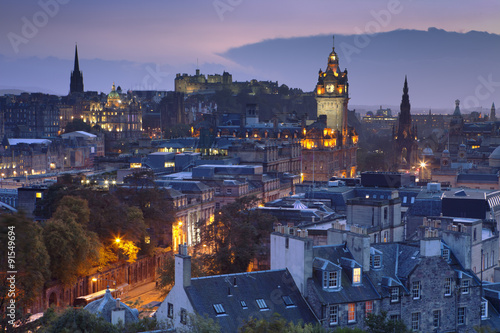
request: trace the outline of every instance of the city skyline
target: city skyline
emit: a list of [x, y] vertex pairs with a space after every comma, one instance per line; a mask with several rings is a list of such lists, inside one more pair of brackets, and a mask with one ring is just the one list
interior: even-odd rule
[[[338, 35], [355, 35], [404, 29], [426, 30], [431, 27], [462, 33], [474, 30], [500, 34], [500, 23], [494, 19], [500, 5], [494, 1], [468, 2], [394, 1], [380, 2], [358, 1], [354, 3], [332, 3], [320, 0], [306, 3], [301, 1], [267, 3], [260, 1], [227, 0], [179, 2], [151, 1], [140, 6], [130, 1], [121, 2], [109, 1], [105, 3], [89, 2], [81, 3], [58, 0], [45, 0], [31, 3], [5, 2], [0, 28], [4, 33], [0, 43], [0, 69], [4, 74], [0, 80], [0, 89], [39, 89], [58, 94], [67, 94], [75, 42], [79, 45], [80, 58], [86, 89], [108, 92], [114, 79], [125, 89], [172, 90], [175, 74], [179, 72], [192, 74], [197, 66], [204, 74], [220, 73], [224, 70], [231, 72], [235, 80], [242, 81], [253, 79], [272, 80], [308, 91], [313, 89], [315, 73], [292, 79], [281, 73], [267, 73], [251, 63], [239, 61], [230, 55], [231, 51], [272, 40]], [[410, 98], [415, 98], [417, 107], [453, 107], [453, 99], [427, 104], [411, 94], [418, 88], [413, 84], [415, 77], [409, 76]], [[400, 89], [381, 101], [371, 99], [372, 104], [385, 103], [399, 104], [395, 96], [400, 95]], [[351, 104], [368, 104], [362, 95], [368, 95], [362, 90], [351, 97]], [[340, 68], [355, 68], [356, 63], [347, 63], [340, 53]], [[393, 84], [401, 87], [403, 73], [394, 73], [395, 77], [402, 78]], [[313, 60], [315, 69], [324, 66], [324, 61]], [[353, 91], [359, 81], [351, 80]], [[459, 93], [457, 98], [466, 97], [468, 93]], [[332, 46], [324, 44], [324, 49], [328, 50]], [[496, 88], [492, 97], [499, 96]], [[453, 78], [451, 84], [457, 84]]]

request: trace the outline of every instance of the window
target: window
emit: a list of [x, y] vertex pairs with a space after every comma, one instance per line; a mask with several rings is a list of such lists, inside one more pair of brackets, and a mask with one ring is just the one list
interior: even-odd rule
[[355, 303], [349, 303], [348, 306], [348, 322], [355, 322], [356, 320]]
[[438, 328], [440, 325], [440, 310], [434, 310], [433, 313], [433, 326], [434, 328]]
[[256, 299], [257, 304], [260, 310], [264, 310], [269, 308], [268, 307], [264, 299]]
[[399, 287], [392, 287], [391, 290], [391, 302], [398, 302], [399, 300]]
[[447, 296], [451, 296], [452, 286], [452, 278], [445, 278], [445, 282], [444, 287], [445, 288], [444, 295]]
[[323, 274], [323, 288], [336, 288], [339, 286], [338, 281], [338, 272], [335, 271], [333, 272], [324, 271]]
[[415, 197], [411, 197], [411, 203], [412, 205], [415, 201]]
[[180, 316], [180, 321], [182, 324], [186, 324], [187, 322], [187, 313], [186, 309], [182, 308], [181, 307]]
[[246, 301], [242, 300], [241, 299], [240, 303], [243, 309], [247, 309], [248, 307], [246, 303]]
[[224, 308], [222, 304], [218, 303], [220, 304], [213, 304], [213, 307], [216, 313], [216, 315], [221, 315], [226, 313]]
[[386, 230], [384, 233], [384, 242], [388, 242], [388, 233]]
[[168, 303], [168, 307], [167, 314], [168, 318], [174, 319], [173, 318], [174, 308], [172, 303]]
[[464, 325], [466, 321], [466, 308], [464, 307], [460, 307], [458, 308], [457, 321], [459, 325]]
[[216, 195], [217, 194], [220, 194], [221, 192], [220, 186], [219, 188], [218, 186], [215, 190]]
[[361, 269], [359, 268], [354, 268], [353, 273], [353, 283], [361, 283]]
[[419, 330], [420, 328], [420, 313], [418, 312], [414, 313], [412, 313], [411, 324], [412, 331], [413, 330]]
[[421, 293], [421, 289], [420, 282], [418, 281], [416, 281], [412, 283], [412, 296], [414, 300], [419, 299], [420, 299]]
[[290, 297], [288, 296], [282, 296], [282, 298], [284, 302], [287, 307], [292, 306], [294, 306], [294, 304]]
[[215, 209], [220, 209], [220, 203], [218, 202], [216, 203], [215, 204]]
[[481, 303], [481, 319], [484, 320], [488, 318], [488, 305], [487, 301], [483, 299], [483, 301]]
[[390, 315], [390, 320], [396, 322], [394, 321], [399, 321], [400, 319], [400, 315], [396, 314], [394, 315]]
[[368, 314], [373, 312], [373, 301], [366, 301], [365, 304], [365, 315], [367, 316]]
[[461, 293], [464, 294], [468, 294], [469, 292], [470, 280], [466, 279], [463, 279], [461, 285]]
[[372, 255], [370, 256], [371, 264], [372, 268], [380, 268], [381, 266], [381, 256], [379, 255]]
[[406, 204], [407, 202], [407, 196], [403, 197], [403, 203]]
[[337, 325], [338, 323], [338, 305], [331, 305], [329, 308], [329, 315], [330, 325]]
[[226, 190], [227, 195], [228, 194], [232, 194], [232, 190], [233, 189], [229, 188], [227, 189]]
[[444, 260], [448, 261], [450, 258], [450, 250], [448, 249], [444, 249], [441, 251], [441, 255]]

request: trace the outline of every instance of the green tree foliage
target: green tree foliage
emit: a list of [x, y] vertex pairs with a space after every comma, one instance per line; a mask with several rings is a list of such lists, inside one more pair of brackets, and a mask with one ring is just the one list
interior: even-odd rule
[[188, 314], [187, 327], [184, 329], [179, 329], [180, 332], [191, 333], [220, 333], [221, 331], [220, 325], [212, 319], [206, 315], [202, 316], [195, 314]]
[[79, 308], [69, 308], [60, 314], [55, 313], [53, 309], [49, 308], [38, 323], [40, 327], [37, 332], [40, 333], [56, 333], [64, 332], [71, 333], [76, 332], [101, 333], [133, 333], [166, 329], [168, 327], [163, 323], [158, 322], [153, 318], [144, 318], [132, 323], [113, 325], [101, 317], [95, 315], [86, 310]]
[[[257, 206], [258, 200], [255, 196], [240, 198], [233, 203], [226, 205], [218, 212], [215, 215], [214, 221], [206, 223], [200, 226], [201, 242], [197, 246], [202, 259], [205, 264], [205, 269], [209, 275], [216, 274], [225, 274], [246, 271], [251, 261], [259, 255], [266, 256], [268, 252], [268, 246], [266, 246], [271, 231], [276, 220], [275, 218], [258, 210], [250, 209]], [[204, 251], [202, 247], [206, 247], [209, 251]]]
[[275, 314], [269, 319], [262, 319], [258, 320], [254, 318], [250, 319], [244, 323], [238, 330], [239, 333], [327, 333], [319, 324], [314, 325], [312, 324], [305, 324], [299, 323], [295, 324], [292, 322], [288, 322], [277, 314]]
[[[0, 244], [2, 244], [0, 251], [0, 310], [0, 327], [5, 327], [8, 320], [4, 311], [7, 302], [13, 297], [16, 301], [16, 319], [22, 319], [22, 311], [34, 300], [39, 296], [43, 289], [44, 283], [50, 277], [49, 264], [49, 256], [43, 240], [41, 228], [35, 223], [26, 217], [21, 213], [11, 214], [3, 213], [0, 217]], [[15, 271], [19, 272], [15, 276], [15, 295], [10, 294], [7, 271]], [[8, 252], [15, 252], [15, 256], [14, 267], [8, 267]]]
[[53, 278], [60, 280], [63, 284], [68, 286], [74, 284], [78, 276], [84, 275], [94, 263], [99, 262], [99, 254], [101, 245], [96, 234], [85, 227], [89, 221], [88, 205], [85, 200], [74, 197], [64, 197], [61, 202], [52, 219], [47, 222], [43, 229], [43, 236], [46, 248], [50, 256], [50, 268]]
[[382, 311], [379, 315], [371, 313], [365, 318], [365, 324], [369, 333], [405, 333], [409, 331], [403, 321], [399, 320], [392, 320], [389, 318], [387, 318], [387, 312]]
[[80, 119], [74, 119], [70, 122], [68, 122], [65, 128], [65, 133], [73, 132], [76, 131], [80, 131], [91, 132], [91, 126]]

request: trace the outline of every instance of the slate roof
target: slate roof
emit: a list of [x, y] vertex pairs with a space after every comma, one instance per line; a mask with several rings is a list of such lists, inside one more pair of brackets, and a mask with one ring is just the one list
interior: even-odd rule
[[[317, 319], [302, 297], [291, 275], [287, 269], [223, 275], [195, 278], [191, 279], [191, 286], [185, 288], [186, 293], [195, 311], [199, 314], [206, 314], [219, 323], [223, 332], [236, 332], [243, 321], [253, 318], [271, 318], [275, 312], [287, 321], [310, 323], [318, 323]], [[221, 304], [225, 313], [217, 315], [214, 305]], [[263, 299], [268, 309], [260, 309], [256, 299]], [[287, 306], [283, 297], [290, 296], [293, 305]], [[242, 306], [242, 301], [246, 303], [246, 307]]]
[[[106, 321], [111, 322], [111, 315], [112, 311], [116, 308], [116, 300], [112, 297], [109, 289], [107, 289], [105, 294], [103, 298], [94, 301], [85, 306], [84, 309], [105, 319]], [[125, 323], [135, 322], [138, 321], [138, 309], [132, 309], [124, 303], [120, 302], [120, 308], [125, 310]]]
[[[312, 279], [307, 280], [308, 285], [317, 296], [319, 301], [324, 304], [336, 304], [367, 301], [380, 298], [380, 296], [366, 274], [362, 272], [362, 277], [361, 284], [357, 285], [352, 285], [352, 277], [349, 275], [345, 266], [343, 266], [341, 277], [341, 288], [337, 290], [327, 291], [323, 289], [322, 282], [315, 273]], [[314, 258], [314, 268], [319, 268], [321, 264], [325, 264], [325, 261], [320, 259], [325, 259], [331, 263], [326, 262], [327, 267], [342, 266], [342, 262], [351, 264], [354, 260], [349, 250], [342, 245], [332, 245], [328, 246], [317, 246], [313, 248]], [[354, 263], [357, 267], [360, 264]]]
[[183, 193], [189, 192], [193, 193], [194, 192], [202, 192], [210, 189], [210, 187], [199, 181], [164, 181], [162, 186], [168, 186], [173, 188]]
[[457, 183], [464, 182], [486, 183], [491, 183], [498, 184], [498, 175], [494, 174], [459, 174], [457, 177]]

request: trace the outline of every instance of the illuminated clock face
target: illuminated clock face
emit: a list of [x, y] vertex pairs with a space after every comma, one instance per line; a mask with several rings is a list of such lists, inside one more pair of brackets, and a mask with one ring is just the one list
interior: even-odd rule
[[332, 93], [333, 92], [335, 88], [334, 84], [330, 84], [326, 85], [326, 90], [328, 93]]

